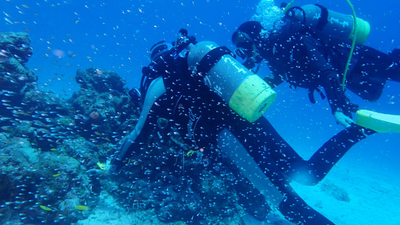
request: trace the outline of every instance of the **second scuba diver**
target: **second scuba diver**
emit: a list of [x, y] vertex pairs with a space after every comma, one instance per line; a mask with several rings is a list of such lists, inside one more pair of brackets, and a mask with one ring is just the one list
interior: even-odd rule
[[[330, 139], [308, 160], [303, 159], [275, 130], [265, 117], [249, 113], [243, 113], [233, 104], [224, 100], [224, 90], [218, 82], [226, 82], [225, 78], [241, 73], [245, 73], [251, 77], [251, 73], [232, 57], [232, 53], [224, 47], [218, 47], [214, 42], [196, 42], [194, 38], [188, 37], [186, 30], [181, 30], [181, 35], [173, 48], [164, 41], [155, 44], [151, 49], [152, 63], [143, 69], [143, 77], [141, 85], [143, 100], [143, 106], [139, 120], [133, 131], [125, 138], [121, 147], [107, 168], [118, 169], [124, 165], [124, 161], [133, 154], [141, 154], [145, 141], [153, 131], [157, 129], [159, 118], [165, 118], [181, 134], [186, 146], [197, 151], [202, 151], [207, 156], [218, 147], [217, 138], [223, 132], [230, 132], [247, 151], [268, 179], [279, 195], [278, 209], [286, 219], [297, 224], [335, 224], [312, 208], [294, 191], [290, 184], [292, 179], [307, 185], [315, 185], [325, 177], [332, 168], [345, 154], [351, 147], [376, 131], [353, 124]], [[236, 92], [247, 91], [251, 94], [252, 90], [242, 85], [247, 82], [253, 82], [245, 79], [238, 89], [233, 91], [236, 98], [243, 98]], [[261, 103], [256, 105], [256, 110], [263, 111], [268, 103], [258, 99]], [[265, 100], [274, 95], [273, 92], [264, 92]], [[268, 90], [267, 86], [263, 86], [263, 90]]]
[[331, 11], [320, 5], [306, 5], [302, 7], [293, 7], [287, 10], [282, 20], [276, 22], [278, 29], [270, 31], [269, 27], [263, 27], [259, 21], [249, 21], [241, 24], [232, 36], [233, 43], [238, 47], [236, 51], [240, 57], [246, 59], [245, 66], [250, 69], [264, 59], [272, 72], [272, 76], [268, 76], [265, 80], [274, 87], [286, 81], [293, 87], [299, 87], [308, 89], [310, 102], [315, 103], [314, 92], [319, 93], [323, 99], [327, 97], [332, 112], [337, 122], [345, 127], [349, 127], [353, 121], [350, 113], [357, 111], [357, 106], [350, 103], [341, 84], [345, 71], [347, 71], [346, 88], [365, 100], [374, 101], [379, 99], [387, 81], [400, 81], [400, 49], [396, 49], [388, 54], [379, 51], [370, 47], [363, 45], [369, 34], [369, 23], [357, 17], [357, 37], [355, 41], [356, 45], [351, 62], [348, 67], [347, 62], [350, 51], [350, 41], [354, 31], [352, 17]]

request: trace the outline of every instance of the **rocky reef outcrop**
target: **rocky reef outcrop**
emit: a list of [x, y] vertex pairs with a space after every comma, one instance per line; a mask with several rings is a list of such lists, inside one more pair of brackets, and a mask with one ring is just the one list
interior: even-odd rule
[[103, 149], [78, 135], [74, 119], [73, 108], [67, 101], [50, 91], [42, 91], [38, 89], [36, 75], [25, 65], [32, 53], [29, 37], [26, 33], [0, 33], [0, 40], [0, 164], [0, 224], [36, 224], [40, 223], [47, 224], [71, 224], [88, 216], [89, 210], [80, 210], [79, 206], [87, 207], [96, 203], [97, 199], [96, 195], [91, 194], [90, 187], [92, 182], [86, 172], [90, 168], [95, 168]]
[[30, 84], [37, 81], [37, 78], [32, 71], [24, 67], [25, 63], [28, 61], [32, 54], [32, 49], [30, 46], [30, 39], [27, 33], [19, 33], [7, 32], [5, 33], [0, 33], [0, 70], [1, 74], [0, 79], [0, 89], [4, 92], [13, 92], [17, 94], [22, 91], [23, 92], [32, 87]]
[[82, 90], [74, 93], [72, 97], [67, 102], [72, 105], [74, 112], [74, 119], [78, 129], [79, 134], [92, 141], [102, 143], [107, 142], [116, 143], [129, 132], [133, 129], [132, 119], [136, 121], [140, 112], [137, 103], [130, 100], [128, 93], [128, 89], [123, 86], [127, 83], [117, 73], [92, 67], [84, 71], [79, 69], [76, 74], [76, 80]]

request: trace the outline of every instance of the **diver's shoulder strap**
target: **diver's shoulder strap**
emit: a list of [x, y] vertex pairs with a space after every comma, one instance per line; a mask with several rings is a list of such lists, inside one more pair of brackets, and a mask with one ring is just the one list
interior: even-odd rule
[[211, 69], [222, 57], [223, 56], [228, 54], [234, 57], [234, 55], [227, 47], [223, 46], [222, 47], [218, 47], [213, 49], [210, 51], [202, 58], [197, 66], [197, 73], [203, 76], [211, 70]]
[[324, 27], [328, 22], [328, 13], [329, 15], [327, 8], [319, 4], [314, 4], [321, 9], [321, 14], [317, 24], [315, 28], [319, 30], [322, 30]]

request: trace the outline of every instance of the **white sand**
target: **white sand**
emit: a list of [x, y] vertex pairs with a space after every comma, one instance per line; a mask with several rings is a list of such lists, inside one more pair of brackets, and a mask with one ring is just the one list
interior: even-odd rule
[[[373, 172], [373, 167], [370, 171], [352, 168], [350, 171], [351, 166], [341, 165], [335, 167], [325, 179], [321, 183], [316, 186], [312, 187], [305, 186], [294, 182], [292, 184], [295, 189], [304, 199], [309, 205], [313, 207], [335, 223], [342, 225], [353, 225], [357, 224], [370, 225], [382, 224], [387, 225], [400, 225], [400, 208], [397, 206], [400, 201], [400, 190], [398, 186], [400, 183], [397, 179], [396, 173], [390, 176], [386, 173]], [[325, 184], [333, 184], [347, 192], [350, 198], [350, 202], [340, 201], [336, 199], [329, 193], [322, 191], [321, 187]]]

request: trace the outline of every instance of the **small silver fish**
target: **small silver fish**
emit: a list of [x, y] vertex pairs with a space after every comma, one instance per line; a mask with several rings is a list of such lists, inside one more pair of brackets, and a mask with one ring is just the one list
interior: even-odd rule
[[10, 57], [9, 56], [7, 50], [1, 49], [0, 50], [0, 63], [7, 62]]

